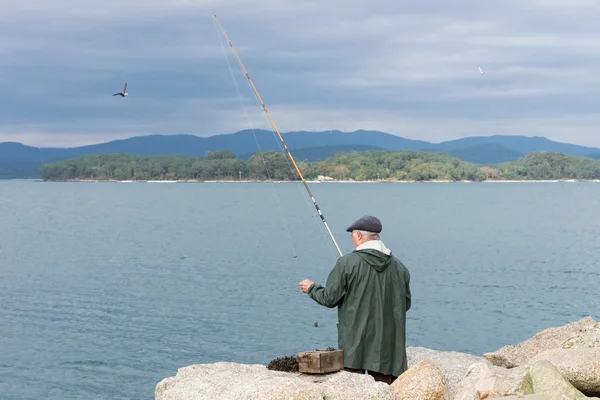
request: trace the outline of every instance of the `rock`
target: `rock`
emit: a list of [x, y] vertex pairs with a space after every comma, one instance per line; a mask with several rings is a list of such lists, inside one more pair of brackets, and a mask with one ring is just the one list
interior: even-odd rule
[[570, 400], [576, 400], [585, 397], [583, 393], [578, 390], [562, 376], [558, 369], [550, 362], [545, 360], [541, 360], [532, 364], [529, 368], [529, 378], [531, 381], [531, 385], [535, 394], [550, 394], [554, 395], [559, 394], [563, 395]]
[[527, 395], [518, 395], [502, 397], [495, 399], [512, 400], [569, 400], [565, 396], [561, 395], [541, 394], [529, 394]]
[[495, 352], [483, 354], [483, 357], [496, 366], [511, 368], [527, 364], [529, 360], [538, 354], [545, 351], [562, 347], [565, 342], [577, 335], [594, 329], [597, 324], [591, 317], [586, 317], [578, 321], [559, 327], [549, 328], [540, 332], [533, 337], [519, 344], [505, 346]]
[[409, 368], [424, 360], [431, 360], [442, 370], [448, 382], [448, 387], [450, 392], [454, 391], [459, 383], [465, 376], [470, 366], [476, 363], [483, 363], [487, 365], [491, 365], [488, 361], [483, 358], [464, 353], [449, 351], [442, 351], [419, 347], [407, 347], [407, 362]]
[[483, 363], [477, 363], [470, 367], [465, 377], [458, 385], [452, 396], [453, 400], [478, 400], [490, 398], [514, 395], [532, 394], [533, 392], [530, 382], [527, 378], [528, 366], [517, 367], [509, 370]]
[[574, 336], [568, 339], [560, 346], [564, 349], [575, 348], [595, 348], [600, 347], [600, 323], [596, 323], [593, 327]]
[[532, 359], [530, 363], [534, 363], [540, 360], [546, 360], [552, 363], [556, 367], [563, 377], [569, 381], [573, 386], [582, 392], [588, 394], [600, 394], [600, 348], [576, 348], [572, 349], [559, 349], [549, 350], [539, 354]]
[[429, 360], [423, 360], [402, 374], [392, 383], [391, 387], [395, 395], [395, 400], [449, 400], [449, 392], [446, 378], [442, 371], [436, 364]]
[[212, 364], [197, 364], [179, 369], [174, 377], [165, 378], [156, 385], [155, 400], [198, 400], [202, 399], [221, 400], [229, 399], [244, 400], [262, 400], [297, 399], [308, 400], [377, 399], [394, 400], [394, 395], [390, 385], [382, 382], [375, 382], [373, 377], [344, 371], [325, 375], [309, 375], [268, 370], [265, 365], [249, 365], [224, 362]]

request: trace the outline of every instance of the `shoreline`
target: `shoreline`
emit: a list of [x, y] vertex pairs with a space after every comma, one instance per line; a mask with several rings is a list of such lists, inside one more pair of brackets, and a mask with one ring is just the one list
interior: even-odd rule
[[[307, 183], [348, 183], [355, 184], [394, 183], [490, 183], [599, 183], [600, 179], [567, 179], [545, 180], [498, 180], [490, 179], [480, 181], [460, 180], [456, 181], [450, 180], [425, 180], [421, 181], [399, 180], [365, 180], [361, 181], [347, 180], [306, 180]], [[188, 180], [113, 180], [81, 179], [49, 180], [37, 179], [30, 179], [32, 181], [48, 183], [46, 182], [93, 183], [301, 183], [301, 180], [283, 180], [279, 181], [275, 180], [271, 181], [267, 180], [199, 180], [192, 179]]]

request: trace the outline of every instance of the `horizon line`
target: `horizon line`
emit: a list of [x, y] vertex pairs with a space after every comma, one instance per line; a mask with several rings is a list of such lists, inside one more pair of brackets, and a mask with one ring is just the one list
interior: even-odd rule
[[[559, 142], [543, 136], [514, 135], [516, 134], [506, 135], [498, 134], [465, 136], [438, 142], [429, 141], [420, 139], [413, 139], [387, 132], [375, 130], [361, 129], [350, 131], [344, 131], [337, 129], [328, 129], [326, 130], [297, 130], [281, 132], [284, 135], [294, 133], [320, 133], [335, 132], [343, 134], [350, 134], [360, 132], [372, 132], [381, 133], [394, 136], [403, 139], [416, 142], [422, 142], [430, 144], [437, 145], [458, 140], [470, 138], [516, 137], [531, 138], [531, 139], [538, 138], [545, 139], [557, 143], [567, 145], [573, 145], [587, 148], [600, 150], [600, 147], [590, 146], [567, 142]], [[41, 146], [28, 145], [22, 142], [12, 141], [6, 141], [0, 142], [0, 145], [5, 144], [15, 144], [38, 149], [72, 149], [105, 144], [139, 138], [158, 136], [192, 136], [201, 139], [206, 139], [218, 136], [226, 136], [238, 134], [243, 132], [258, 131], [275, 133], [273, 130], [261, 129], [248, 129], [249, 128], [227, 133], [223, 133], [206, 136], [201, 136], [189, 133], [156, 133], [130, 136], [128, 137], [69, 147]], [[328, 147], [326, 146], [318, 146], [321, 147]]]

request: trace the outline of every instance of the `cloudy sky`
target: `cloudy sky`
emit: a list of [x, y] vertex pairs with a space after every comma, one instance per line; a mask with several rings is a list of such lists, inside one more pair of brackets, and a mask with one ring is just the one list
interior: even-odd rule
[[[16, 141], [35, 146], [74, 146], [154, 133], [208, 136], [249, 128], [270, 128], [230, 49], [226, 47], [211, 15], [214, 11], [225, 28], [280, 130], [380, 130], [406, 137], [437, 142], [471, 135], [519, 134], [600, 147], [600, 3], [596, 0], [505, 0], [496, 2], [469, 0], [423, 0], [410, 2], [383, 0], [0, 0], [0, 141]], [[130, 95], [126, 99], [110, 96], [121, 90], [127, 81]], [[488, 73], [481, 76], [479, 65]]]

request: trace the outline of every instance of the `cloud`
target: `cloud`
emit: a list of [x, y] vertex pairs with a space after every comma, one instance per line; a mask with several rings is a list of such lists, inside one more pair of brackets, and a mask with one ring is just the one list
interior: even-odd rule
[[[600, 61], [600, 7], [586, 0], [487, 3], [471, 0], [426, 0], [409, 4], [382, 0], [345, 2], [333, 0], [327, 2], [280, 0], [187, 1], [129, 0], [86, 1], [0, 0], [0, 86], [0, 140], [12, 140], [42, 146], [84, 145], [133, 135], [190, 133], [205, 136], [248, 128], [248, 123], [236, 89], [236, 82], [251, 121], [265, 128], [264, 117], [232, 53], [210, 17], [216, 12], [281, 131], [313, 129], [377, 129], [408, 137], [437, 141], [463, 136], [505, 133], [546, 136], [555, 140], [600, 146], [595, 130], [598, 122], [595, 109]], [[125, 99], [110, 96], [128, 82], [130, 95]], [[237, 81], [232, 81], [228, 60]], [[479, 66], [488, 72], [480, 76]]]

